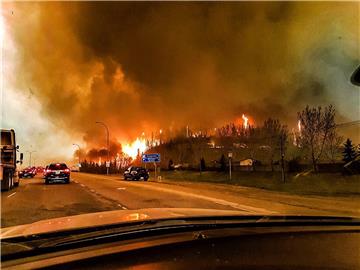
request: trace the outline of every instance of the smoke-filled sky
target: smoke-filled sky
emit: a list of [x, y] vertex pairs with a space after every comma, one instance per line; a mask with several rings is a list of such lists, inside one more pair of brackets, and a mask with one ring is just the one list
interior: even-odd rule
[[[187, 125], [196, 128], [214, 127], [233, 120], [245, 113], [258, 124], [270, 116], [277, 118], [291, 126], [296, 126], [296, 113], [306, 105], [321, 105], [334, 104], [337, 110], [339, 122], [359, 120], [360, 90], [351, 84], [349, 79], [352, 72], [360, 62], [360, 8], [358, 2], [339, 3], [335, 2], [276, 2], [272, 3], [220, 2], [173, 3], [111, 2], [73, 2], [21, 3], [2, 3], [3, 48], [2, 53], [2, 126], [16, 128], [19, 143], [24, 151], [36, 148], [39, 160], [69, 159], [74, 152], [73, 142], [88, 147], [105, 146], [105, 130], [94, 121], [105, 121], [110, 128], [111, 140], [125, 142], [134, 139], [144, 131], [148, 134], [161, 128], [175, 128]], [[352, 132], [351, 136], [359, 136], [359, 128], [356, 133]]]

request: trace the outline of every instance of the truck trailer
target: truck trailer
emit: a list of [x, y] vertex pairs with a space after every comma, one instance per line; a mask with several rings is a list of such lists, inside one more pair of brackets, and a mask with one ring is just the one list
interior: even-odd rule
[[19, 180], [17, 168], [18, 163], [22, 164], [23, 157], [23, 153], [20, 153], [20, 158], [21, 159], [17, 160], [17, 153], [19, 148], [16, 144], [15, 132], [12, 128], [11, 130], [1, 129], [1, 143], [0, 166], [0, 170], [1, 190], [9, 190], [19, 185]]

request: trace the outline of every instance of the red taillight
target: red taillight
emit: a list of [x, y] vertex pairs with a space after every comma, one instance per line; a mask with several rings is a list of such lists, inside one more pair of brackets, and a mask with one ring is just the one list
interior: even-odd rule
[[48, 169], [44, 171], [47, 173], [50, 173], [51, 171], [52, 170]]
[[68, 168], [64, 170], [66, 173], [70, 173], [70, 168], [69, 170]]

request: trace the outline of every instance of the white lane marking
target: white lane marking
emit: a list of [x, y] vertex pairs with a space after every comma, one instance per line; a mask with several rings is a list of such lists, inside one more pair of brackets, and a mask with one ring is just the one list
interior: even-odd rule
[[74, 182], [77, 183], [79, 182], [75, 180]]
[[91, 189], [90, 191], [94, 193], [96, 193], [95, 190]]
[[7, 196], [7, 198], [8, 198], [16, 194], [16, 192], [13, 193]]
[[85, 187], [85, 185], [83, 184], [79, 184], [83, 187]]
[[120, 187], [116, 189], [120, 190], [126, 190], [126, 188], [124, 187]]
[[[203, 195], [176, 190], [161, 187], [149, 185], [141, 185], [141, 188], [150, 189], [162, 192], [166, 192], [179, 195], [184, 196], [210, 201], [214, 203], [226, 206], [229, 206], [233, 208], [251, 213], [258, 214], [275, 214], [279, 212], [277, 212], [272, 210], [268, 210], [263, 208], [254, 207], [237, 203], [224, 200], [216, 198]], [[109, 180], [114, 182], [118, 182], [117, 180], [106, 177], [96, 176], [98, 178]], [[136, 185], [137, 184], [129, 183], [123, 183], [123, 185], [131, 186], [132, 187]]]

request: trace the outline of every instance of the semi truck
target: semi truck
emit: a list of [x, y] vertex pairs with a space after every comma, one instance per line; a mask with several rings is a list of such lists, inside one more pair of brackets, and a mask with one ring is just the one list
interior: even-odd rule
[[20, 153], [18, 161], [17, 158], [17, 152], [19, 151], [19, 147], [16, 143], [15, 132], [12, 128], [11, 130], [1, 129], [1, 143], [0, 166], [0, 170], [1, 190], [9, 190], [19, 185], [19, 179], [17, 169], [17, 165], [18, 163], [22, 164], [23, 157], [23, 153]]

